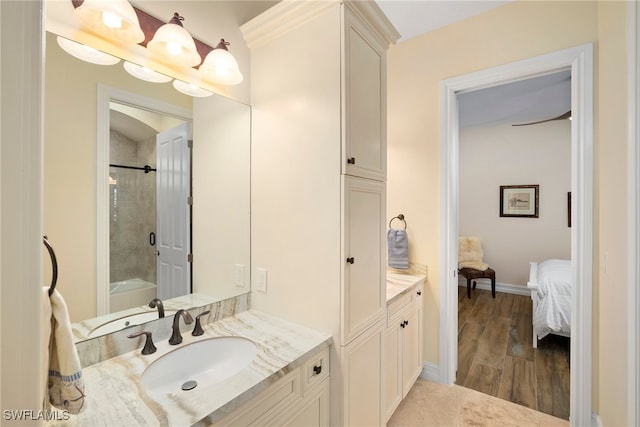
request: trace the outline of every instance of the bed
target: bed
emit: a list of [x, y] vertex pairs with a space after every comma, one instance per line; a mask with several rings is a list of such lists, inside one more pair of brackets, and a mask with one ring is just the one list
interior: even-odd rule
[[530, 291], [533, 304], [533, 347], [537, 348], [539, 340], [550, 334], [571, 337], [571, 278], [572, 272], [570, 260], [549, 259], [542, 262], [530, 262], [530, 275], [527, 286]]

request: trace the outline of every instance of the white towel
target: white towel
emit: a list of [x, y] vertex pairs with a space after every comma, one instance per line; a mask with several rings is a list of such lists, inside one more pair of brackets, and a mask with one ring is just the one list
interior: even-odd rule
[[83, 409], [85, 394], [81, 366], [73, 338], [72, 331], [66, 304], [58, 291], [54, 290], [50, 298], [48, 294], [48, 287], [43, 287], [42, 306], [42, 347], [48, 349], [48, 353], [43, 359], [43, 368], [45, 373], [46, 383], [44, 387], [44, 397], [43, 408], [47, 409], [49, 404], [57, 408], [65, 410], [72, 414], [77, 414]]
[[409, 269], [409, 262], [408, 239], [407, 234], [405, 230], [389, 229], [387, 235], [388, 263], [389, 267], [400, 269]]

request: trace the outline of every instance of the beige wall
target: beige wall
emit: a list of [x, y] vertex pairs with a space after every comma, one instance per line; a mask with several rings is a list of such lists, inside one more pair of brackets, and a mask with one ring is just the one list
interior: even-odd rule
[[[44, 229], [56, 251], [59, 267], [58, 286], [68, 305], [72, 322], [96, 316], [96, 155], [97, 84], [100, 83], [171, 103], [191, 110], [192, 99], [175, 91], [171, 85], [158, 85], [141, 81], [130, 76], [123, 70], [121, 65], [99, 66], [83, 62], [72, 57], [60, 49], [52, 35], [47, 32], [46, 47], [45, 80], [44, 185]], [[46, 269], [43, 277], [46, 282], [50, 281], [50, 272]]]
[[593, 410], [600, 414], [604, 425], [626, 425], [626, 307], [627, 233], [625, 193], [626, 189], [626, 59], [625, 54], [626, 4], [622, 2], [539, 2], [517, 1], [500, 8], [396, 45], [390, 49], [388, 64], [388, 145], [388, 212], [405, 212], [412, 227], [413, 239], [412, 257], [414, 262], [427, 262], [429, 274], [425, 303], [425, 360], [438, 364], [439, 292], [440, 177], [439, 84], [444, 79], [591, 42], [595, 42], [595, 128], [594, 239]]
[[594, 237], [598, 250], [593, 263], [599, 266], [594, 279], [596, 291], [594, 298], [598, 316], [595, 320], [599, 363], [596, 367], [594, 382], [598, 384], [599, 411], [604, 425], [629, 425], [626, 421], [627, 361], [627, 299], [626, 286], [628, 262], [626, 249], [629, 236], [627, 225], [627, 204], [624, 196], [627, 192], [626, 112], [627, 100], [626, 69], [626, 5], [621, 2], [600, 2], [598, 9], [598, 55], [596, 109], [597, 124], [596, 130], [596, 228]]
[[[571, 232], [567, 220], [567, 192], [571, 190], [571, 121], [564, 120], [524, 127], [514, 127], [509, 124], [481, 126], [460, 129], [459, 142], [459, 235], [478, 236], [482, 238], [485, 262], [496, 270], [497, 283], [525, 287], [529, 277], [529, 262], [552, 258], [571, 259]], [[499, 190], [500, 185], [522, 185], [539, 184], [539, 218], [515, 218], [499, 216], [500, 197]]]

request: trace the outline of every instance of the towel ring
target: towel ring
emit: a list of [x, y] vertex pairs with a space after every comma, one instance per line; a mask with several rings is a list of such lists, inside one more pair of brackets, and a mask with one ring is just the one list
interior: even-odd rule
[[404, 223], [404, 227], [403, 230], [406, 230], [407, 226], [407, 224], [406, 222], [403, 214], [399, 214], [398, 216], [392, 218], [389, 223], [389, 228], [392, 228], [392, 223], [394, 219], [397, 219], [403, 222]]
[[51, 284], [49, 288], [48, 295], [51, 296], [56, 286], [58, 273], [58, 269], [56, 256], [52, 246], [49, 242], [46, 234], [43, 238], [43, 242], [47, 249], [49, 253], [51, 259], [52, 267], [52, 279]]

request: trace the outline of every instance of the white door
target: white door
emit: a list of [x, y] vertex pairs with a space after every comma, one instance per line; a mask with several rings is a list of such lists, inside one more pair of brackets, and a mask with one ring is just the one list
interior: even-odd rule
[[158, 134], [156, 138], [157, 168], [156, 176], [157, 182], [156, 190], [157, 194], [157, 249], [158, 253], [157, 272], [158, 298], [165, 299], [184, 295], [190, 293], [190, 270], [189, 266], [190, 242], [190, 207], [189, 203], [190, 189], [190, 152], [188, 140], [190, 124], [186, 123]]

